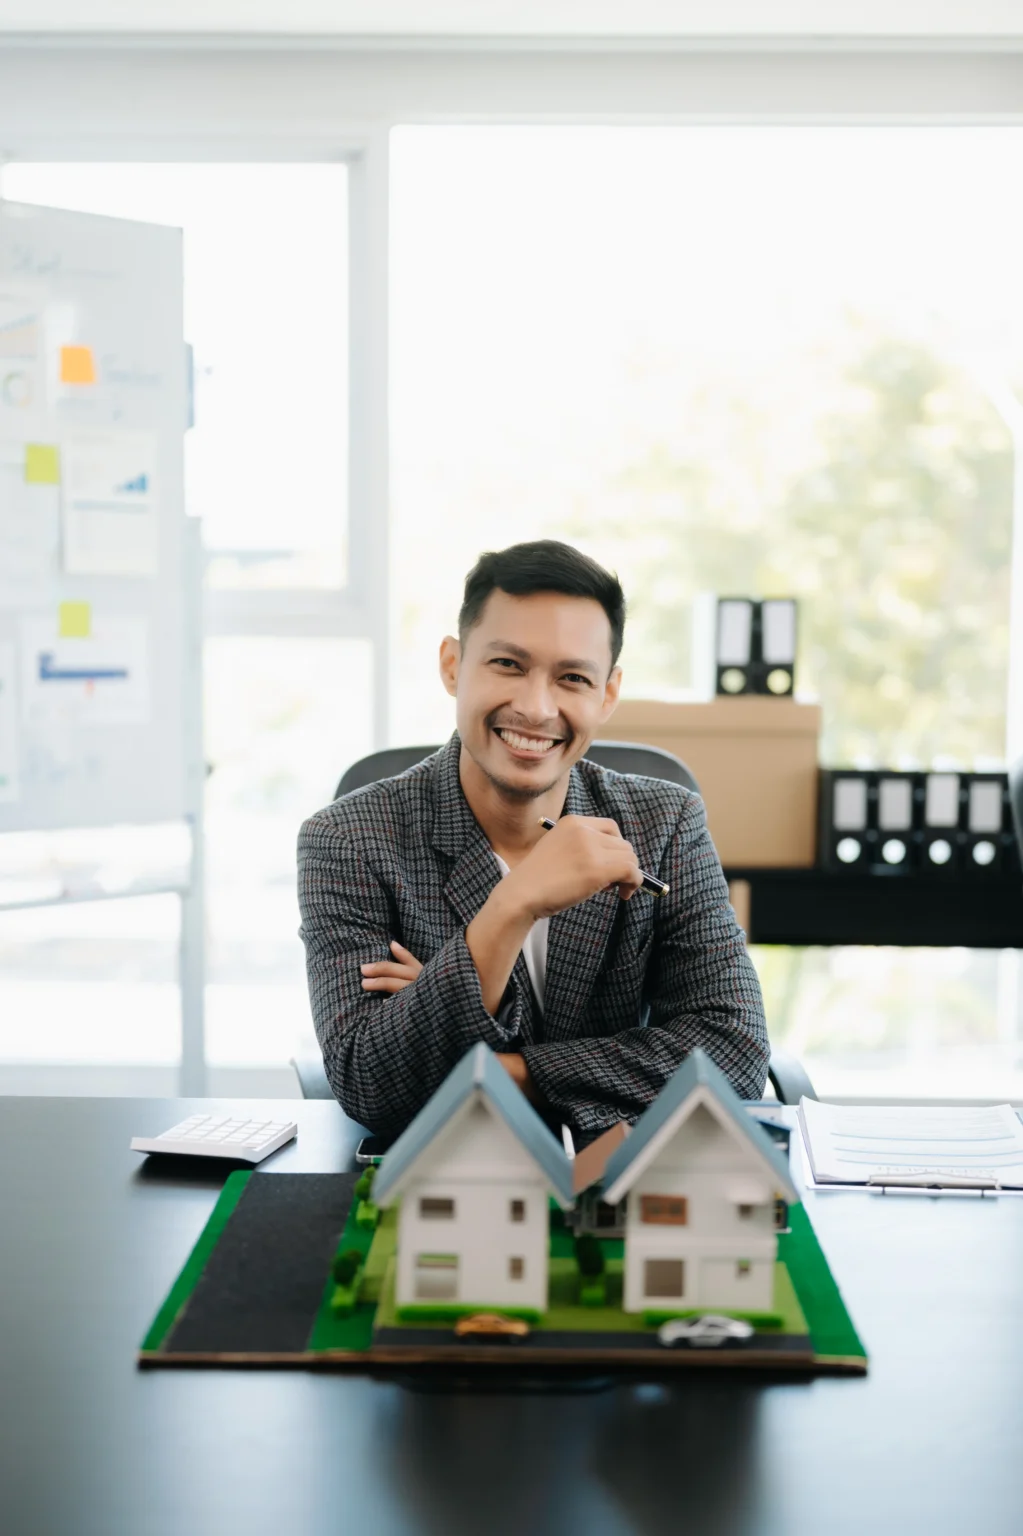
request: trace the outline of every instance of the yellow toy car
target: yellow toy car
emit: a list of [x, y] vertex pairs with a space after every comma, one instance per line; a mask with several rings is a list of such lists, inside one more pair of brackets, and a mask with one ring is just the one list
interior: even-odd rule
[[525, 1321], [500, 1315], [495, 1313], [478, 1313], [459, 1318], [455, 1325], [454, 1331], [457, 1337], [483, 1336], [488, 1337], [527, 1337], [531, 1329]]

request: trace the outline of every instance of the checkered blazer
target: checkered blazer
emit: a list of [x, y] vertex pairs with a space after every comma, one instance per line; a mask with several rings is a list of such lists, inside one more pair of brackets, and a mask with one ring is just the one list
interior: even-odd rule
[[[348, 794], [304, 822], [298, 844], [298, 888], [313, 1018], [331, 1088], [348, 1115], [379, 1133], [394, 1133], [406, 1125], [471, 1045], [482, 1040], [496, 1051], [522, 1051], [537, 1089], [553, 1110], [586, 1138], [623, 1117], [635, 1121], [694, 1047], [706, 1049], [743, 1097], [760, 1097], [766, 1078], [768, 1046], [760, 987], [737, 924], [699, 795], [661, 780], [615, 773], [584, 760], [571, 770], [565, 813], [612, 818], [635, 849], [640, 865], [671, 884], [664, 898], [639, 893], [626, 904], [613, 891], [600, 893], [550, 919], [544, 1012], [535, 1001], [523, 957], [519, 955], [497, 1019], [487, 1012], [464, 934], [501, 876], [492, 851], [463, 794], [459, 778], [460, 741], [457, 734], [439, 752], [400, 775]], [[407, 947], [425, 966], [413, 984], [390, 996], [362, 991], [360, 963], [387, 959], [392, 938]]]

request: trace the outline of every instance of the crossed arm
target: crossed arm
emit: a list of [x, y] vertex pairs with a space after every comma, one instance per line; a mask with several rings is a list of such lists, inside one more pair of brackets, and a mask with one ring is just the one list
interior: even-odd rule
[[[393, 959], [384, 961], [364, 963], [360, 966], [363, 989], [392, 995], [411, 985], [423, 969], [422, 963], [395, 939], [389, 946]], [[524, 1058], [519, 1052], [508, 1053], [498, 1052], [497, 1057], [518, 1087], [535, 1103], [538, 1096]]]

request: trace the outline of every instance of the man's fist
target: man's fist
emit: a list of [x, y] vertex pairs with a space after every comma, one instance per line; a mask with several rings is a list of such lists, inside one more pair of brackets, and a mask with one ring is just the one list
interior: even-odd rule
[[601, 890], [615, 886], [623, 900], [628, 900], [640, 887], [642, 877], [632, 845], [623, 838], [616, 822], [604, 818], [565, 816], [560, 819], [552, 831], [545, 833], [523, 861], [503, 881], [509, 895], [513, 889], [517, 900], [525, 906], [534, 921], [551, 916], [586, 900]]

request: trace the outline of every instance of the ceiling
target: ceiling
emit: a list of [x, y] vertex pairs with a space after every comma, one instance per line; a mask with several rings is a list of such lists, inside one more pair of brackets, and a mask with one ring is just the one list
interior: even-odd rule
[[869, 40], [894, 45], [927, 42], [948, 48], [971, 41], [1009, 46], [1023, 43], [1023, 0], [0, 0], [0, 34], [122, 36], [330, 37], [350, 41], [544, 41], [650, 41], [734, 44], [745, 42], [838, 44]]

